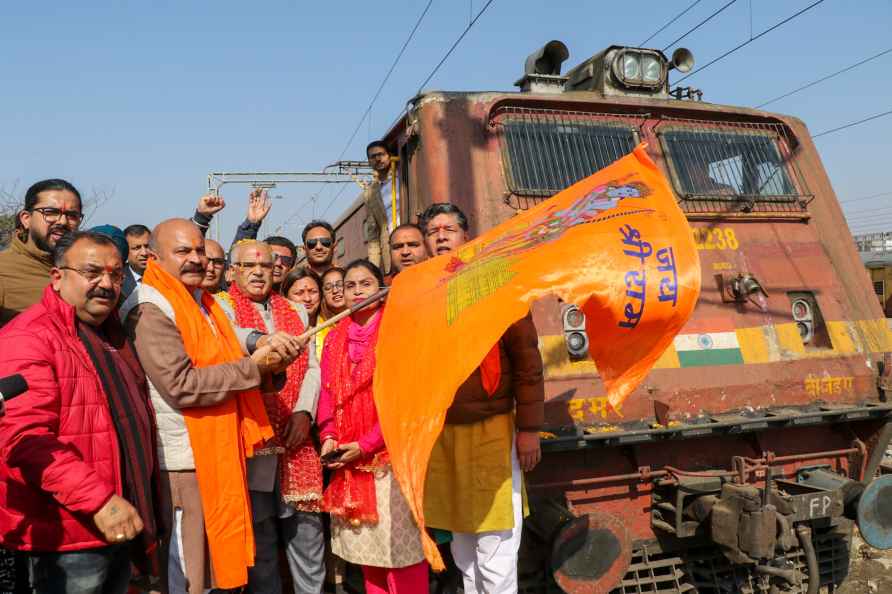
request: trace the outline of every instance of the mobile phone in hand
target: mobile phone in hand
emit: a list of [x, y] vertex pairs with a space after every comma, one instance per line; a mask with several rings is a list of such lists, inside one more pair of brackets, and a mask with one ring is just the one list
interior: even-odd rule
[[331, 464], [337, 462], [344, 453], [344, 451], [339, 449], [335, 449], [321, 456], [320, 460], [322, 464]]

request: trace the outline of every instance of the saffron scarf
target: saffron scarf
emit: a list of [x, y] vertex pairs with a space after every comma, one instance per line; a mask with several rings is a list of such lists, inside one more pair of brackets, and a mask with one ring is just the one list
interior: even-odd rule
[[[322, 495], [322, 471], [320, 459], [311, 439], [307, 438], [304, 442], [291, 449], [285, 449], [278, 437], [274, 437], [267, 445], [276, 453], [281, 453], [279, 468], [280, 489], [283, 500], [301, 511], [319, 512]], [[287, 368], [285, 385], [281, 391], [263, 396], [266, 410], [277, 436], [283, 435], [300, 395], [301, 386], [308, 367], [308, 352], [305, 348], [298, 358]], [[251, 328], [270, 333], [254, 302], [233, 282], [228, 292], [221, 295], [224, 299], [228, 297], [233, 307], [238, 325], [244, 328]], [[273, 292], [268, 298], [275, 330], [282, 331], [294, 336], [302, 334], [305, 328], [298, 314], [287, 299]]]
[[[245, 456], [253, 456], [255, 448], [274, 435], [269, 423], [259, 389], [238, 392], [235, 397], [215, 406], [182, 409], [195, 462], [215, 587], [224, 589], [237, 588], [247, 583], [247, 568], [254, 565], [254, 542], [251, 511], [247, 485]], [[142, 281], [159, 291], [173, 308], [176, 325], [183, 339], [185, 350], [196, 369], [237, 361], [244, 357], [239, 342], [224, 311], [206, 291], [201, 291], [201, 305], [207, 313], [208, 319], [191, 294], [181, 282], [150, 260]]]
[[[372, 390], [375, 362], [375, 352], [381, 315], [379, 310], [366, 326], [361, 326], [348, 317], [332, 329], [326, 340], [323, 353], [323, 383], [333, 399], [334, 423], [339, 443], [356, 442], [375, 427], [378, 421]], [[323, 497], [323, 510], [354, 525], [378, 523], [377, 502], [375, 492], [375, 472], [389, 465], [389, 457], [385, 449], [371, 458], [363, 457], [344, 467], [335, 470]]]

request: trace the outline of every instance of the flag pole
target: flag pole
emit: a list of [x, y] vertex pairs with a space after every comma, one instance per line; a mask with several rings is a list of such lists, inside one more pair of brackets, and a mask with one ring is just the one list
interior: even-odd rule
[[295, 338], [299, 340], [308, 339], [321, 331], [334, 325], [344, 318], [360, 310], [374, 302], [383, 299], [388, 294], [390, 287], [384, 287], [371, 296], [334, 316], [321, 324], [307, 330]]

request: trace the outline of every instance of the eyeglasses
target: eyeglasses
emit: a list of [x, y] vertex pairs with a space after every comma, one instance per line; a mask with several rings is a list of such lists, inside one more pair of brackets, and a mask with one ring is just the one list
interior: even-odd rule
[[307, 248], [311, 249], [315, 248], [317, 244], [321, 243], [322, 246], [327, 248], [332, 246], [332, 238], [315, 238], [306, 240], [305, 244]]
[[87, 280], [89, 284], [96, 284], [106, 274], [109, 278], [110, 282], [114, 285], [120, 285], [123, 281], [124, 274], [122, 270], [117, 270], [111, 271], [95, 269], [81, 269], [65, 266], [60, 266], [59, 269], [66, 270], [70, 270], [76, 272]]
[[208, 258], [209, 265], [212, 265], [216, 267], [223, 267], [225, 264], [225, 258]]
[[331, 283], [325, 283], [323, 286], [323, 291], [327, 293], [333, 292], [336, 290], [343, 291], [344, 287], [344, 283], [341, 281]]
[[273, 268], [273, 263], [261, 262], [238, 262], [231, 264], [243, 270], [248, 270], [253, 269], [258, 267], [266, 271], [271, 271]]
[[294, 257], [290, 256], [285, 256], [278, 254], [273, 253], [274, 262], [280, 264], [286, 268], [290, 268], [294, 262]]
[[61, 210], [56, 208], [44, 207], [37, 207], [30, 210], [39, 212], [43, 217], [47, 223], [55, 223], [64, 215], [68, 221], [78, 224], [81, 222], [84, 217], [82, 212], [70, 210]]

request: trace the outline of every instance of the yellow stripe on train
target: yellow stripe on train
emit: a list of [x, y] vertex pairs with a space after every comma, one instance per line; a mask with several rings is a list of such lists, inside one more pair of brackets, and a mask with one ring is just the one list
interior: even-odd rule
[[[744, 364], [756, 364], [816, 358], [829, 358], [864, 353], [892, 352], [892, 332], [886, 319], [851, 321], [827, 321], [826, 326], [832, 348], [807, 347], [803, 344], [795, 323], [787, 323], [735, 329]], [[542, 355], [547, 379], [570, 379], [580, 376], [590, 376], [598, 373], [592, 360], [570, 361], [563, 335], [546, 335], [539, 338], [539, 345]], [[670, 345], [655, 365], [655, 369], [673, 369], [681, 367], [675, 345]]]

